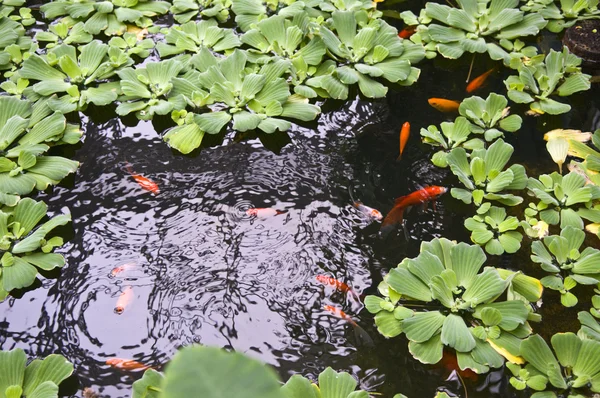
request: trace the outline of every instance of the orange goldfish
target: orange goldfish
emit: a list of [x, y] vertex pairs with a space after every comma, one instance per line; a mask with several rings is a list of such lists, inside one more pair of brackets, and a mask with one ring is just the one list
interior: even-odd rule
[[430, 105], [439, 111], [444, 112], [457, 112], [460, 105], [461, 104], [457, 101], [439, 98], [431, 98], [427, 101]]
[[360, 300], [360, 296], [349, 286], [347, 284], [327, 275], [320, 274], [316, 276], [316, 280], [321, 283], [325, 285], [330, 286], [343, 293], [350, 293]]
[[158, 194], [160, 192], [159, 188], [157, 184], [151, 180], [139, 174], [135, 174], [130, 164], [126, 164], [126, 169], [131, 175], [141, 188], [154, 194]]
[[373, 346], [373, 341], [367, 332], [361, 327], [349, 316], [345, 312], [338, 308], [330, 305], [326, 305], [322, 307], [333, 315], [349, 323], [354, 329], [357, 340], [358, 341], [368, 346]]
[[271, 208], [252, 208], [246, 210], [246, 215], [251, 216], [259, 218], [266, 218], [283, 214], [284, 214], [288, 211], [282, 211]]
[[381, 232], [386, 235], [398, 224], [402, 223], [404, 211], [408, 207], [426, 202], [434, 199], [447, 192], [447, 188], [438, 186], [430, 186], [414, 192], [408, 195], [397, 198], [393, 207], [383, 221], [381, 228]]
[[119, 358], [113, 357], [115, 358], [110, 358], [105, 362], [112, 367], [120, 370], [129, 371], [142, 371], [151, 368], [150, 366], [141, 363], [134, 360], [128, 359]]
[[408, 26], [403, 29], [403, 30], [399, 32], [398, 36], [403, 39], [408, 39], [415, 33], [417, 26], [415, 25], [411, 25], [413, 26]]
[[126, 263], [116, 267], [112, 269], [111, 274], [110, 272], [110, 277], [115, 277], [119, 274], [123, 272], [127, 271], [135, 267], [136, 264], [133, 262], [129, 262], [131, 263]]
[[410, 124], [409, 122], [405, 122], [402, 127], [400, 132], [399, 139], [399, 154], [397, 160], [398, 161], [400, 161], [405, 147], [407, 142], [410, 135]]
[[468, 93], [472, 93], [472, 92], [477, 90], [482, 87], [489, 76], [494, 72], [495, 72], [496, 68], [493, 68], [488, 71], [477, 77], [470, 82], [469, 83], [466, 88], [466, 92]]
[[131, 286], [127, 286], [125, 289], [120, 295], [115, 306], [114, 311], [115, 313], [120, 315], [121, 314], [125, 311], [126, 307], [130, 304], [133, 299], [133, 289]]

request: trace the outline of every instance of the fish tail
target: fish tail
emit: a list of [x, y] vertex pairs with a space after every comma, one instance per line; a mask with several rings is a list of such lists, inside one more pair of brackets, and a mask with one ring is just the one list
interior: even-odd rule
[[126, 171], [132, 175], [134, 174], [134, 172], [131, 164], [126, 160], [125, 161], [124, 167]]
[[396, 162], [400, 162], [402, 158], [402, 154], [401, 151], [396, 159]]
[[355, 323], [353, 323], [354, 332], [356, 340], [358, 345], [369, 347], [373, 347], [374, 346], [374, 342], [370, 335], [365, 331], [362, 327]]
[[356, 206], [356, 203], [358, 203], [354, 198], [353, 194], [352, 185], [348, 185], [348, 190], [351, 201], [353, 204], [354, 205]]
[[396, 229], [397, 225], [403, 223], [403, 215], [405, 208], [403, 207], [394, 207], [388, 214], [383, 221], [380, 230], [380, 234], [383, 238], [387, 237], [390, 233]]

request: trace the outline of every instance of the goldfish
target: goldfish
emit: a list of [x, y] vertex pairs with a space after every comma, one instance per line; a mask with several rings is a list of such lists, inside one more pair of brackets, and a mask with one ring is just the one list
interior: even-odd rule
[[135, 174], [130, 164], [126, 165], [126, 169], [131, 175], [141, 188], [154, 194], [158, 194], [160, 192], [159, 188], [157, 184], [151, 180], [139, 174]]
[[350, 198], [353, 206], [363, 214], [374, 220], [381, 221], [383, 217], [382, 213], [378, 210], [371, 207], [365, 205], [361, 202], [354, 199], [352, 192], [352, 188], [350, 185], [348, 188]]
[[110, 358], [105, 362], [112, 367], [120, 370], [129, 371], [142, 371], [151, 368], [150, 366], [146, 365], [134, 360], [112, 357], [114, 358]]
[[355, 322], [352, 318], [339, 308], [329, 305], [325, 305], [323, 308], [330, 313], [335, 316], [349, 323], [353, 327], [357, 340], [363, 344], [368, 346], [372, 346], [374, 345], [373, 341], [367, 332]]
[[127, 286], [125, 289], [120, 295], [115, 306], [114, 311], [115, 313], [120, 315], [121, 314], [125, 311], [126, 307], [130, 304], [133, 299], [133, 289], [131, 286]]
[[460, 105], [461, 104], [457, 101], [439, 98], [430, 98], [428, 101], [429, 104], [436, 109], [442, 112], [457, 112]]
[[349, 293], [353, 295], [360, 300], [360, 296], [349, 286], [347, 284], [329, 276], [320, 274], [316, 276], [316, 280], [321, 283], [325, 285], [333, 287], [343, 293]]
[[357, 209], [362, 213], [366, 215], [375, 220], [380, 221], [384, 218], [383, 217], [382, 213], [378, 210], [365, 205], [361, 202], [358, 201], [353, 203], [353, 206]]
[[492, 73], [496, 71], [496, 68], [493, 68], [475, 78], [467, 85], [466, 90], [467, 93], [471, 93], [477, 90], [482, 87], [487, 79]]
[[408, 26], [403, 29], [403, 30], [399, 32], [398, 36], [403, 39], [408, 39], [415, 33], [417, 26], [415, 25], [411, 25], [413, 26]]
[[400, 197], [395, 200], [394, 206], [384, 219], [381, 228], [381, 232], [386, 235], [398, 224], [402, 223], [404, 211], [408, 207], [426, 202], [434, 199], [447, 192], [447, 188], [438, 186], [429, 186], [405, 196]]
[[246, 210], [246, 215], [255, 217], [260, 218], [266, 218], [279, 215], [287, 213], [285, 212], [287, 211], [282, 211], [271, 208], [251, 208]]
[[136, 264], [133, 262], [129, 262], [131, 263], [126, 263], [116, 267], [112, 269], [111, 274], [110, 272], [110, 277], [115, 277], [119, 274], [123, 272], [127, 271], [135, 267]]
[[397, 160], [400, 161], [405, 147], [407, 142], [410, 135], [410, 124], [409, 122], [405, 122], [402, 127], [400, 132], [399, 139], [399, 154]]

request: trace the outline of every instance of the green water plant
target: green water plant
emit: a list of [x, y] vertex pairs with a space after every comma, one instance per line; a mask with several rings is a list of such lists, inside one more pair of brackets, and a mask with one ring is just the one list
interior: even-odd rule
[[[88, 104], [92, 103], [100, 106], [110, 104], [116, 100], [120, 89], [119, 83], [105, 80], [112, 77], [122, 68], [133, 63], [131, 59], [123, 54], [119, 49], [95, 40], [85, 45], [77, 47], [65, 44], [60, 45], [50, 50], [46, 56], [33, 55], [23, 62], [23, 66], [19, 71], [17, 77], [28, 80], [32, 85], [23, 91], [23, 95], [30, 101], [36, 101], [43, 98], [49, 98], [48, 106], [52, 109], [66, 114], [78, 110], [85, 110]], [[119, 57], [115, 52], [124, 56]]]
[[70, 24], [69, 21], [64, 21], [49, 25], [47, 31], [42, 31], [36, 32], [35, 38], [37, 41], [46, 43], [46, 48], [52, 48], [60, 44], [85, 44], [91, 42], [94, 36], [85, 31], [83, 22], [79, 22], [74, 24]]
[[597, 318], [600, 318], [600, 291], [597, 286], [594, 290], [595, 295], [592, 298], [592, 307], [589, 311], [580, 311], [578, 314], [578, 319], [580, 323], [580, 328], [577, 334], [584, 339], [593, 339], [600, 342], [600, 323]]
[[503, 192], [511, 190], [520, 190], [525, 188], [527, 184], [527, 178], [524, 166], [515, 163], [508, 168], [505, 168], [514, 150], [512, 146], [501, 139], [498, 139], [486, 149], [474, 149], [469, 157], [464, 147], [453, 148], [446, 159], [452, 171], [466, 188], [452, 188], [451, 192], [452, 196], [468, 204], [473, 203], [479, 207], [484, 203], [484, 199], [491, 201], [496, 201], [508, 206], [514, 206], [519, 204], [523, 201], [522, 197]]
[[[174, 88], [170, 95], [174, 105], [183, 101], [200, 105], [210, 105], [211, 112], [199, 113], [184, 113], [177, 111], [172, 115], [179, 125], [167, 133], [164, 138], [173, 147], [183, 153], [188, 153], [200, 145], [204, 133], [217, 134], [231, 121], [233, 130], [242, 132], [257, 129], [270, 134], [277, 130], [284, 131], [290, 128], [291, 123], [283, 118], [288, 118], [306, 121], [312, 120], [321, 112], [319, 107], [309, 103], [305, 98], [290, 95], [288, 83], [281, 77], [290, 65], [285, 61], [266, 64], [261, 67], [248, 63], [246, 53], [236, 49], [228, 58], [218, 59], [207, 50], [201, 53], [197, 59], [192, 61], [199, 70], [195, 70], [185, 75], [186, 81], [174, 80]], [[176, 105], [175, 109], [181, 109], [181, 105]], [[190, 81], [197, 84], [186, 84]]]
[[0, 300], [4, 300], [12, 290], [28, 287], [35, 281], [38, 273], [38, 268], [47, 271], [55, 268], [64, 266], [65, 262], [63, 256], [52, 252], [55, 247], [63, 246], [63, 239], [59, 237], [46, 238], [48, 234], [57, 227], [67, 224], [71, 219], [69, 214], [61, 214], [38, 226], [39, 222], [46, 216], [47, 207], [45, 203], [36, 201], [30, 198], [23, 198], [12, 208], [0, 210]]
[[412, 66], [424, 58], [425, 53], [422, 46], [400, 38], [396, 29], [379, 19], [369, 21], [367, 13], [363, 11], [354, 12], [350, 11], [333, 11], [330, 27], [322, 26], [319, 31], [329, 55], [337, 63], [328, 63], [321, 66], [315, 75], [306, 81], [306, 85], [318, 89], [324, 90], [330, 98], [347, 100], [349, 92], [348, 87], [357, 83], [362, 94], [369, 98], [380, 98], [386, 95], [388, 88], [375, 79], [379, 78], [402, 85], [411, 85], [419, 78], [420, 70]]
[[554, 115], [565, 113], [571, 109], [570, 105], [558, 101], [552, 98], [569, 96], [577, 92], [588, 90], [590, 86], [590, 75], [583, 74], [580, 67], [582, 60], [570, 52], [565, 46], [561, 52], [551, 50], [544, 58], [543, 54], [532, 58], [528, 65], [518, 61], [517, 65], [518, 75], [509, 76], [505, 81], [508, 98], [517, 103], [530, 104], [530, 111], [541, 114], [546, 113]]
[[540, 15], [536, 13], [526, 13], [518, 8], [519, 0], [458, 0], [456, 8], [433, 2], [428, 2], [418, 17], [409, 10], [400, 14], [407, 25], [418, 25], [417, 32], [411, 39], [416, 42], [422, 42], [429, 52], [435, 51], [446, 58], [455, 59], [459, 58], [465, 53], [488, 53], [493, 60], [510, 60], [507, 52], [500, 44], [507, 46], [510, 40], [537, 35], [546, 24], [546, 20]]
[[[146, 371], [143, 378], [133, 384], [133, 398], [172, 398], [186, 396], [236, 396], [276, 398], [368, 398], [368, 392], [355, 390], [358, 382], [348, 373], [335, 371], [329, 367], [318, 375], [318, 386], [305, 377], [298, 375], [292, 376], [285, 385], [281, 386], [276, 373], [268, 366], [241, 353], [227, 352], [217, 347], [189, 346], [180, 350], [168, 364], [163, 374], [152, 369]], [[236, 377], [232, 378], [233, 373]]]
[[593, 207], [593, 201], [600, 198], [600, 187], [590, 184], [586, 185], [585, 177], [575, 172], [571, 172], [564, 177], [556, 172], [549, 175], [545, 174], [540, 175], [538, 179], [530, 177], [527, 186], [529, 194], [539, 199], [538, 203], [530, 203], [524, 213], [528, 222], [533, 225], [532, 220], [541, 220], [550, 225], [560, 225], [560, 229], [570, 226], [579, 229], [584, 229], [583, 219], [587, 219], [593, 222], [600, 219], [600, 210]]
[[179, 74], [184, 67], [182, 63], [175, 59], [147, 63], [144, 67], [126, 68], [116, 72], [120, 78], [120, 87], [122, 94], [118, 99], [120, 103], [116, 109], [116, 113], [121, 116], [124, 116], [134, 112], [138, 119], [143, 120], [151, 120], [155, 114], [162, 115], [169, 114], [173, 108], [173, 104], [167, 100], [167, 95], [173, 86], [171, 79]]
[[195, 54], [200, 52], [203, 47], [216, 52], [225, 52], [241, 45], [241, 41], [232, 29], [220, 28], [215, 20], [210, 19], [197, 22], [191, 21], [181, 25], [176, 25], [166, 30], [165, 39], [167, 43], [159, 42], [156, 47], [161, 58], [179, 54], [186, 52]]
[[[485, 247], [485, 251], [489, 254], [496, 255], [500, 255], [504, 253], [515, 253], [520, 249], [523, 236], [517, 230], [520, 226], [517, 218], [513, 216], [508, 217], [504, 208], [493, 206], [481, 206], [478, 210], [478, 214], [465, 220], [465, 226], [471, 233], [471, 240], [478, 245]], [[486, 212], [481, 211], [487, 208]]]
[[550, 32], [558, 33], [565, 29], [570, 27], [581, 20], [600, 18], [600, 13], [597, 0], [562, 1], [558, 2], [553, 0], [528, 0], [521, 6], [521, 10], [525, 11], [538, 13], [549, 21], [546, 27]]
[[568, 308], [577, 304], [578, 300], [576, 296], [570, 292], [577, 284], [590, 285], [597, 285], [600, 277], [600, 250], [591, 247], [587, 247], [580, 251], [585, 238], [585, 232], [580, 229], [568, 226], [562, 229], [559, 236], [553, 235], [545, 237], [542, 241], [534, 241], [531, 248], [532, 252], [531, 261], [538, 263], [543, 270], [552, 274], [543, 278], [541, 282], [546, 287], [554, 290], [558, 290], [561, 294], [561, 303]]
[[91, 34], [96, 35], [102, 32], [107, 35], [121, 35], [126, 32], [128, 23], [134, 24], [140, 27], [148, 27], [152, 25], [152, 17], [165, 14], [170, 6], [169, 2], [153, 0], [107, 0], [103, 1], [83, 0], [55, 0], [42, 5], [40, 8], [46, 19], [53, 20], [61, 16], [67, 16], [71, 20], [77, 22], [84, 22], [84, 29]]
[[16, 66], [18, 66], [25, 56], [36, 49], [35, 44], [32, 40], [26, 33], [24, 26], [19, 22], [7, 16], [3, 16], [13, 7], [4, 6], [0, 11], [0, 71], [7, 71], [4, 76], [9, 77]]
[[[453, 122], [443, 122], [439, 131], [436, 126], [430, 126], [426, 129], [421, 129], [421, 135], [425, 144], [443, 148], [432, 156], [432, 162], [439, 167], [448, 167], [447, 156], [452, 148], [461, 147], [469, 151], [485, 148], [486, 142], [490, 142], [500, 137], [504, 137], [504, 132], [515, 132], [521, 127], [522, 121], [521, 117], [517, 115], [510, 115], [506, 97], [492, 93], [485, 100], [477, 96], [470, 97], [462, 101], [458, 111], [461, 115]], [[483, 134], [483, 139], [477, 137]]]
[[583, 162], [579, 163], [574, 167], [576, 172], [579, 172], [585, 176], [587, 183], [588, 181], [600, 187], [600, 130], [596, 130], [592, 136], [591, 134], [591, 145], [586, 145], [582, 140], [572, 139], [568, 139], [568, 155], [581, 159]]
[[518, 361], [519, 340], [532, 333], [527, 321], [530, 311], [526, 302], [522, 300], [501, 300], [502, 293], [510, 286], [516, 274], [508, 272], [502, 277], [495, 268], [487, 267], [481, 270], [486, 260], [483, 250], [478, 246], [452, 242], [444, 238], [422, 243], [419, 256], [412, 259], [405, 259], [385, 276], [379, 290], [383, 297], [368, 296], [365, 301], [366, 308], [375, 315], [375, 322], [380, 333], [389, 338], [404, 333], [409, 341], [409, 350], [414, 357], [423, 363], [434, 364], [441, 360], [444, 347], [455, 349], [460, 369], [469, 368], [480, 374], [504, 364], [504, 355]]
[[61, 355], [55, 354], [50, 355], [42, 359], [35, 359], [28, 364], [26, 353], [21, 349], [15, 349], [10, 351], [0, 351], [0, 367], [2, 376], [0, 379], [0, 394], [4, 397], [18, 398], [23, 397], [32, 398], [36, 397], [51, 398], [57, 398], [59, 391], [59, 385], [70, 376], [73, 374], [74, 367], [66, 358]]
[[598, 359], [600, 352], [600, 342], [589, 339], [583, 339], [573, 333], [557, 333], [551, 337], [552, 350], [548, 345], [539, 335], [533, 335], [522, 341], [520, 349], [522, 357], [527, 361], [527, 365], [506, 364], [513, 375], [510, 379], [510, 384], [518, 390], [528, 389], [536, 392], [530, 396], [536, 398], [569, 397], [573, 398], [590, 396], [590, 392], [600, 392], [600, 363]]
[[67, 124], [65, 118], [61, 113], [44, 110], [43, 106], [33, 107], [31, 103], [14, 97], [2, 96], [0, 100], [0, 154], [0, 202], [13, 207], [21, 195], [29, 194], [33, 189], [44, 190], [49, 186], [58, 184], [62, 179], [77, 169], [79, 163], [59, 156], [45, 156], [51, 145], [66, 143], [74, 144], [78, 142], [82, 133], [74, 126]]
[[214, 18], [221, 23], [226, 22], [230, 16], [230, 11], [232, 4], [232, 0], [173, 0], [170, 10], [174, 18], [178, 23], [183, 24], [188, 22], [193, 19], [199, 17]]

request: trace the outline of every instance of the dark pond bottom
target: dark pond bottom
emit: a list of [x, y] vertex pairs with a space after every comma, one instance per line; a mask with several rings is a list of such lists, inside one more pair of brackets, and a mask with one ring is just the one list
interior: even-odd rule
[[[150, 122], [128, 127], [98, 111], [83, 121], [86, 141], [74, 156], [83, 163], [73, 180], [46, 196], [54, 212], [66, 205], [73, 214], [72, 237], [62, 251], [68, 262], [62, 272], [40, 282], [41, 287], [0, 304], [0, 347], [5, 350], [20, 346], [32, 357], [60, 353], [75, 364], [77, 377], [63, 392], [81, 397], [81, 388], [90, 386], [106, 397], [128, 397], [131, 385], [142, 373], [123, 373], [104, 364], [109, 357], [131, 358], [160, 369], [180, 346], [197, 343], [236, 349], [275, 366], [285, 380], [296, 372], [313, 378], [327, 366], [352, 373], [360, 382], [360, 388], [390, 397], [399, 391], [411, 397], [432, 397], [437, 389], [464, 396], [463, 387], [447, 369], [422, 365], [410, 356], [404, 338], [386, 340], [377, 333], [372, 318], [360, 303], [318, 283], [315, 276], [325, 273], [349, 284], [360, 294], [374, 294], [382, 276], [406, 256], [416, 256], [421, 242], [440, 236], [469, 241], [462, 223], [471, 210], [446, 194], [434, 209], [415, 209], [406, 216], [409, 240], [401, 233], [384, 240], [378, 236], [378, 224], [370, 224], [350, 206], [349, 185], [357, 198], [385, 213], [391, 208], [394, 198], [430, 184], [451, 186], [457, 183], [444, 171], [431, 166], [428, 149], [419, 143], [418, 129], [451, 118], [428, 107], [427, 97], [463, 98], [467, 64], [456, 63], [451, 71], [441, 62], [436, 69], [425, 67], [419, 87], [390, 94], [387, 100], [373, 103], [357, 101], [324, 113], [317, 125], [294, 128], [287, 141], [282, 133], [266, 143], [273, 146], [289, 141], [278, 154], [265, 149], [257, 139], [244, 142], [227, 141], [223, 147], [208, 148], [189, 158], [173, 152], [160, 140]], [[556, 126], [584, 127], [590, 103], [574, 96], [575, 111], [566, 118], [528, 119], [518, 137], [510, 138], [517, 146], [516, 160], [526, 162], [531, 170], [547, 172], [554, 170], [541, 141], [542, 133]], [[516, 397], [502, 369], [466, 382], [470, 397]], [[336, 305], [356, 320], [374, 339], [375, 347], [365, 346], [356, 338], [352, 326], [323, 310], [324, 305]], [[399, 126], [408, 119], [414, 128], [403, 161], [396, 163]], [[141, 189], [124, 168], [125, 162], [160, 186], [160, 193], [153, 195]], [[249, 207], [265, 207], [288, 211], [281, 215], [260, 219], [245, 215]], [[120, 315], [113, 311], [120, 294], [131, 289], [131, 301]], [[575, 317], [568, 315], [549, 328], [573, 331]], [[514, 268], [526, 261], [504, 256], [491, 262]], [[490, 90], [500, 91], [500, 75], [480, 95], [486, 96]], [[552, 298], [542, 308], [558, 311]], [[127, 264], [124, 271], [112, 276], [113, 268]], [[482, 73], [490, 65], [479, 65]]]

